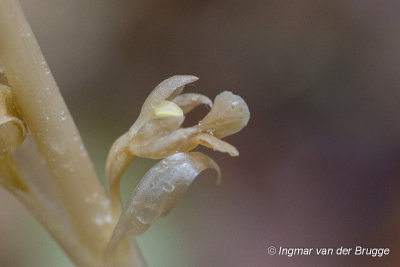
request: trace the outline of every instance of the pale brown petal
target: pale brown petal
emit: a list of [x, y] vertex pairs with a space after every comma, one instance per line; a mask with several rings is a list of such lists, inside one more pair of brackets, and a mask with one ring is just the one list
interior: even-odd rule
[[138, 118], [131, 128], [130, 131], [131, 133], [135, 133], [148, 121], [154, 117], [153, 110], [165, 100], [171, 100], [181, 93], [185, 85], [194, 82], [198, 80], [198, 78], [194, 76], [188, 75], [177, 75], [163, 81], [152, 91], [143, 104], [141, 112]]
[[119, 182], [122, 176], [135, 154], [130, 151], [128, 147], [139, 130], [148, 122], [156, 118], [177, 117], [176, 124], [172, 123], [171, 125], [161, 125], [162, 127], [177, 129], [181, 124], [184, 118], [179, 110], [180, 108], [173, 103], [168, 101], [171, 100], [181, 93], [185, 85], [199, 79], [197, 77], [189, 75], [178, 75], [167, 79], [162, 82], [152, 91], [143, 104], [141, 112], [138, 118], [129, 130], [129, 131], [116, 140], [112, 146], [108, 155], [106, 165], [106, 174], [108, 178], [110, 186], [110, 193], [111, 205], [117, 214], [121, 210], [119, 191]]
[[220, 178], [220, 170], [217, 164], [209, 157], [199, 152], [193, 152], [189, 153], [177, 153], [159, 162], [147, 172], [131, 195], [115, 229], [110, 244], [111, 247], [115, 246], [117, 243], [126, 237], [133, 236], [137, 236], [144, 232], [156, 219], [166, 216], [176, 203], [179, 198], [185, 193], [192, 182], [203, 170], [210, 168], [215, 169], [218, 173], [218, 182]]
[[203, 131], [211, 131], [215, 137], [222, 138], [226, 136], [231, 135], [241, 130], [248, 122], [250, 117], [250, 113], [247, 105], [243, 99], [240, 96], [232, 94], [231, 92], [225, 91], [217, 96], [215, 99], [214, 104], [210, 112], [206, 116], [199, 124]]
[[128, 149], [128, 145], [131, 139], [129, 137], [127, 133], [117, 139], [112, 146], [109, 152], [106, 163], [106, 175], [108, 179], [110, 191], [110, 205], [113, 212], [117, 217], [120, 213], [122, 208], [121, 205], [119, 183], [122, 176], [128, 167], [134, 156]]
[[200, 94], [192, 93], [187, 93], [179, 95], [172, 100], [172, 102], [176, 103], [183, 111], [184, 115], [191, 111], [198, 106], [202, 104], [203, 104], [211, 108], [212, 106], [212, 101], [206, 96]]
[[197, 146], [191, 142], [193, 136], [201, 130], [197, 127], [187, 128], [179, 128], [183, 121], [183, 117], [168, 117], [166, 118], [154, 119], [145, 124], [132, 139], [129, 145], [129, 149], [132, 154], [142, 157], [157, 159], [164, 158], [178, 152], [186, 152]]
[[231, 156], [238, 156], [239, 154], [238, 150], [233, 146], [228, 143], [217, 138], [209, 134], [208, 134], [200, 133], [202, 134], [197, 134], [195, 137], [195, 143], [203, 145], [214, 150], [227, 153]]

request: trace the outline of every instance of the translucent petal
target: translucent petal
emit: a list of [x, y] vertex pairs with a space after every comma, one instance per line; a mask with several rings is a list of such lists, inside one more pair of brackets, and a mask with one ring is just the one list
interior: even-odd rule
[[217, 164], [209, 157], [199, 152], [192, 152], [190, 153], [177, 153], [159, 162], [147, 172], [131, 195], [115, 229], [110, 244], [113, 246], [118, 242], [127, 236], [137, 236], [144, 232], [156, 219], [167, 215], [181, 196], [185, 193], [192, 182], [203, 170], [210, 168], [215, 169], [218, 173], [218, 182], [220, 179], [220, 170]]
[[133, 134], [137, 132], [143, 125], [153, 117], [153, 112], [155, 107], [159, 106], [164, 100], [170, 100], [174, 98], [181, 93], [185, 85], [194, 82], [198, 80], [198, 78], [194, 76], [188, 75], [177, 75], [167, 79], [162, 82], [152, 91], [143, 104], [141, 112], [138, 118], [129, 131]]
[[250, 113], [247, 105], [243, 99], [240, 96], [232, 94], [231, 92], [225, 91], [217, 96], [215, 99], [214, 104], [210, 112], [206, 116], [199, 124], [203, 131], [212, 131], [214, 136], [218, 138], [222, 138], [226, 136], [231, 135], [241, 130], [248, 122], [250, 117]]
[[[108, 155], [106, 165], [106, 174], [108, 178], [110, 186], [110, 193], [111, 205], [117, 214], [120, 210], [119, 181], [132, 159], [134, 155], [128, 148], [136, 134], [146, 123], [157, 117], [156, 112], [158, 111], [158, 117], [166, 117], [163, 115], [178, 115], [176, 120], [172, 121], [178, 124], [172, 124], [170, 125], [164, 124], [160, 126], [171, 129], [175, 127], [178, 128], [183, 121], [184, 117], [177, 113], [178, 109], [173, 110], [173, 107], [165, 100], [171, 100], [181, 93], [185, 85], [199, 79], [197, 77], [189, 75], [178, 75], [167, 79], [162, 82], [152, 91], [143, 104], [141, 112], [138, 118], [129, 131], [116, 140], [112, 146]], [[140, 145], [140, 139], [138, 143]]]
[[186, 114], [198, 106], [202, 104], [206, 105], [211, 108], [212, 106], [212, 101], [206, 96], [200, 94], [192, 93], [187, 93], [179, 95], [172, 100], [175, 103], [182, 109], [184, 114]]
[[238, 150], [233, 146], [228, 143], [217, 138], [209, 134], [205, 134], [203, 133], [201, 134], [197, 134], [195, 138], [195, 143], [200, 144], [217, 151], [228, 153], [231, 156], [238, 156], [239, 154]]
[[110, 204], [114, 213], [116, 214], [120, 213], [121, 209], [120, 195], [119, 186], [119, 182], [124, 172], [125, 172], [133, 158], [133, 154], [128, 150], [128, 146], [131, 139], [129, 137], [127, 133], [117, 139], [112, 146], [109, 152], [106, 163], [106, 175], [108, 179], [110, 190]]
[[183, 117], [170, 117], [166, 118], [163, 118], [151, 120], [142, 127], [132, 139], [129, 145], [129, 149], [131, 153], [137, 156], [156, 159], [164, 158], [178, 152], [185, 152], [196, 147], [191, 142], [192, 137], [197, 133], [199, 133], [200, 129], [196, 127], [188, 128], [179, 128], [183, 121]]

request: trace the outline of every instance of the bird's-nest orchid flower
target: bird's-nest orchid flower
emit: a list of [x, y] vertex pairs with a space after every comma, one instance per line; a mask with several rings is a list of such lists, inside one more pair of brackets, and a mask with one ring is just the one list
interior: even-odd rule
[[[198, 77], [186, 75], [172, 76], [158, 85], [150, 94], [143, 104], [139, 117], [129, 130], [115, 141], [110, 150], [106, 165], [106, 174], [109, 180], [111, 205], [115, 213], [121, 213], [121, 206], [119, 190], [119, 181], [134, 156], [155, 159], [166, 158], [153, 167], [141, 180], [128, 201], [115, 230], [109, 248], [115, 246], [128, 232], [135, 236], [143, 232], [155, 219], [166, 215], [175, 203], [178, 197], [184, 193], [191, 182], [202, 170], [209, 168], [216, 169], [220, 179], [220, 171], [218, 166], [210, 157], [198, 152], [188, 152], [201, 145], [221, 152], [225, 152], [232, 156], [239, 156], [238, 150], [233, 146], [220, 139], [240, 131], [248, 122], [250, 115], [248, 107], [244, 100], [239, 96], [227, 91], [216, 96], [214, 102], [204, 95], [192, 93], [182, 93], [185, 85], [197, 81]], [[187, 113], [203, 103], [211, 108], [209, 112], [198, 124], [191, 127], [183, 128], [182, 124]]]

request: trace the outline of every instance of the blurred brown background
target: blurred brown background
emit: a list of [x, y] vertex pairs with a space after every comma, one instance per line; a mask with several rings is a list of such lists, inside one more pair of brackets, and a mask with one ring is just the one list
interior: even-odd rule
[[[219, 163], [223, 171], [223, 184], [217, 188], [213, 171], [203, 173], [168, 217], [160, 220], [138, 239], [149, 266], [177, 267], [200, 266], [398, 266], [400, 262], [399, 167], [400, 155], [400, 62], [400, 2], [392, 0], [339, 1], [221, 0], [146, 0], [83, 0], [21, 0], [22, 5], [103, 181], [105, 159], [111, 143], [134, 122], [147, 95], [160, 81], [175, 74], [194, 74], [202, 79], [186, 90], [203, 93], [213, 98], [221, 91], [228, 90], [241, 95], [247, 102], [251, 111], [251, 121], [243, 131], [226, 139], [240, 150], [239, 158], [204, 150]], [[0, 266], [71, 266], [70, 262], [46, 233], [8, 193], [2, 190], [0, 194]], [[368, 247], [390, 247], [391, 254], [383, 258], [364, 256], [299, 256], [291, 258], [267, 255], [269, 245], [292, 247], [353, 247], [357, 245]], [[128, 194], [154, 162], [136, 158], [123, 182], [123, 191]], [[195, 123], [208, 111], [199, 108], [188, 125]]]

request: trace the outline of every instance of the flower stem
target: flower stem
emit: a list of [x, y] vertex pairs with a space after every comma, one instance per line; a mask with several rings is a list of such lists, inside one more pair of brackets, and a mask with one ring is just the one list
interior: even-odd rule
[[[56, 197], [53, 204], [64, 210], [71, 228], [64, 231], [72, 231], [71, 235], [78, 238], [72, 243], [65, 238], [57, 236], [57, 231], [48, 230], [68, 253], [77, 266], [100, 266], [103, 257], [103, 253], [118, 218], [113, 216], [109, 204], [109, 200], [94, 170], [93, 165], [82, 142], [77, 129], [60, 93], [57, 85], [40, 50], [36, 40], [17, 0], [0, 0], [0, 67], [4, 72], [13, 93], [22, 118], [25, 120], [36, 147], [38, 156], [42, 159], [50, 175], [52, 187], [57, 192], [52, 192]], [[48, 229], [48, 225], [42, 219], [41, 223]], [[26, 205], [28, 209], [38, 208]]]

